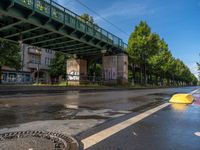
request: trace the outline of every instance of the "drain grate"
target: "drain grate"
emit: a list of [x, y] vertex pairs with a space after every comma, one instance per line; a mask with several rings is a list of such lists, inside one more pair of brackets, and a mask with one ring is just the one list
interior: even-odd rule
[[78, 150], [78, 145], [76, 140], [71, 137], [63, 135], [64, 134], [50, 132], [38, 131], [22, 131], [18, 132], [12, 132], [0, 134], [0, 144], [1, 150], [19, 150], [17, 149], [24, 150]]

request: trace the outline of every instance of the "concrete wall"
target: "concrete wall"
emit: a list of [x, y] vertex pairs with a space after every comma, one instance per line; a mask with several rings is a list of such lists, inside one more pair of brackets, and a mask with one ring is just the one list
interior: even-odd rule
[[105, 56], [104, 55], [102, 62], [103, 60], [103, 75], [106, 82], [107, 80], [107, 83], [116, 83], [118, 82], [123, 83], [127, 83], [128, 81], [128, 56], [125, 54], [117, 54], [119, 55]]
[[116, 57], [118, 57], [118, 79], [122, 81], [123, 82], [128, 82], [128, 56], [125, 54], [120, 54]]
[[78, 85], [85, 82], [86, 81], [87, 73], [87, 61], [82, 59], [76, 59], [72, 58], [72, 59], [67, 60], [67, 67], [66, 71], [67, 69], [68, 80], [68, 84], [73, 85]]
[[117, 80], [117, 56], [104, 56], [103, 59], [103, 74], [104, 78], [106, 81], [111, 80], [109, 81], [113, 80]]

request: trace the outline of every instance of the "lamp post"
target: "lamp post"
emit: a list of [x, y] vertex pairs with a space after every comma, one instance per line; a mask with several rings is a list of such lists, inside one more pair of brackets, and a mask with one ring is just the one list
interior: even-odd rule
[[39, 84], [39, 65], [40, 63], [38, 61], [37, 66], [37, 84]]
[[[21, 61], [21, 70], [23, 73], [24, 65], [24, 54], [25, 56], [24, 51], [23, 38], [22, 34], [20, 33], [19, 41], [18, 41], [20, 49], [22, 55], [20, 56], [22, 56]], [[24, 79], [25, 77], [22, 73], [21, 77], [21, 81], [19, 82], [24, 82]]]
[[104, 78], [104, 73], [105, 75], [104, 71], [103, 58], [107, 52], [107, 50], [105, 49], [103, 50], [101, 50], [102, 56], [102, 81]]
[[[37, 84], [39, 84], [39, 77], [40, 73], [39, 75], [40, 71], [40, 67], [39, 69], [40, 65], [39, 67], [41, 61], [40, 59], [37, 63]], [[37, 52], [40, 56], [42, 54], [41, 50], [36, 49], [36, 54]]]

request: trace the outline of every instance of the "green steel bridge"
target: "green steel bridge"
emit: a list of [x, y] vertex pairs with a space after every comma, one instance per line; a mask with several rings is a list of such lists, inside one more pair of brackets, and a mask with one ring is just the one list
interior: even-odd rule
[[107, 50], [110, 54], [122, 53], [126, 51], [127, 45], [118, 37], [98, 26], [90, 22], [84, 20], [79, 16], [71, 11], [51, 0], [0, 0], [0, 38], [1, 38], [16, 42], [23, 41], [23, 43], [42, 48], [51, 49], [51, 50], [60, 51], [71, 54], [76, 54], [82, 56], [96, 55], [101, 54], [102, 50]]

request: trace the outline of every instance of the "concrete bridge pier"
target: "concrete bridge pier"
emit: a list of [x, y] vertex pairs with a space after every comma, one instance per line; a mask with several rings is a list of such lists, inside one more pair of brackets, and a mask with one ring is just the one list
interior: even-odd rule
[[118, 55], [103, 56], [102, 60], [103, 66], [103, 77], [106, 85], [107, 84], [124, 84], [128, 83], [128, 56], [125, 54], [116, 54]]
[[[128, 83], [128, 56], [125, 54], [118, 54], [116, 55], [103, 56], [102, 59], [102, 76], [104, 83], [109, 85], [114, 84], [124, 84]], [[83, 59], [73, 58], [67, 60], [67, 77], [68, 85], [78, 85], [83, 84], [88, 82], [87, 77], [88, 71], [87, 64], [87, 60]]]
[[67, 73], [67, 79], [68, 85], [78, 85], [83, 84], [87, 82], [87, 61], [83, 59], [80, 59], [72, 58], [67, 60], [67, 69], [66, 67]]

